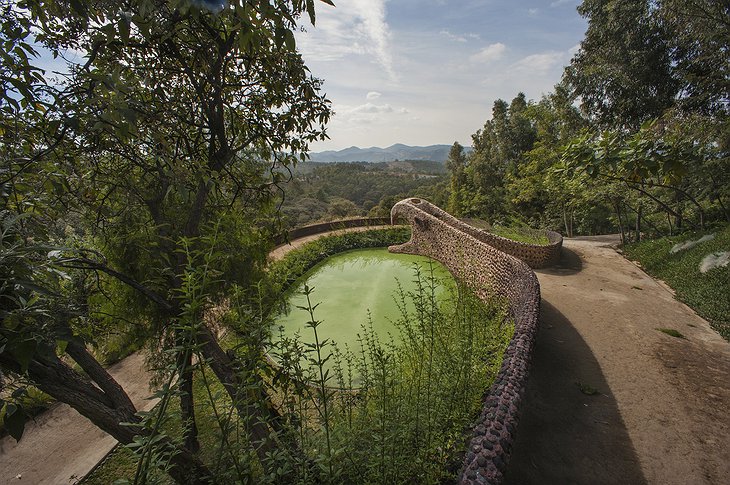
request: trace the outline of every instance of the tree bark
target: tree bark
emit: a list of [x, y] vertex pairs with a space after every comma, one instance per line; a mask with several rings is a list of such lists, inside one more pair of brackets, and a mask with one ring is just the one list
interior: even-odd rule
[[[37, 355], [30, 361], [26, 373], [38, 388], [58, 401], [66, 403], [101, 429], [123, 444], [130, 444], [137, 435], [146, 435], [145, 430], [131, 425], [141, 422], [131, 401], [121, 387], [80, 344], [71, 342], [69, 355], [79, 355], [78, 364], [86, 371], [91, 370], [90, 376], [99, 387], [84, 379], [56, 356], [49, 357], [51, 349], [42, 356]], [[212, 474], [198, 458], [188, 451], [177, 446], [168, 439], [162, 439], [155, 444], [158, 449], [170, 457], [170, 466], [165, 469], [178, 484], [189, 484], [200, 485], [213, 483]], [[16, 373], [23, 373], [19, 364], [6, 353], [0, 353], [0, 364]], [[105, 393], [104, 389], [110, 390], [110, 394]]]
[[620, 201], [614, 199], [614, 209], [616, 213], [618, 220], [618, 225], [620, 233], [621, 243], [622, 245], [626, 243], [624, 230], [622, 218], [621, 213]]
[[276, 449], [275, 442], [271, 437], [271, 433], [267, 424], [270, 419], [263, 410], [263, 405], [260, 394], [243, 383], [235, 371], [235, 366], [229, 356], [224, 352], [211, 332], [205, 325], [200, 325], [197, 336], [202, 352], [208, 364], [225, 388], [244, 423], [251, 442], [259, 458], [264, 465], [267, 461], [267, 455]]

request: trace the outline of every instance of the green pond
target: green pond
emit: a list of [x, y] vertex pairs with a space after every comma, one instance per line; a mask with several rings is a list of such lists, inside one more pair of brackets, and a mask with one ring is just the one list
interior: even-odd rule
[[[297, 335], [302, 343], [314, 343], [313, 330], [307, 326], [309, 313], [296, 307], [307, 306], [306, 296], [302, 293], [306, 285], [313, 289], [310, 295], [312, 305], [319, 304], [315, 310], [315, 319], [322, 322], [317, 330], [320, 341], [330, 338], [343, 352], [346, 344], [351, 351], [359, 350], [358, 334], [363, 335], [362, 326], [368, 324], [368, 311], [371, 316], [373, 329], [381, 342], [400, 341], [399, 333], [393, 322], [401, 316], [396, 299], [399, 282], [405, 293], [416, 291], [417, 287], [414, 265], [419, 266], [424, 279], [431, 274], [431, 266], [438, 284], [436, 291], [437, 298], [444, 299], [451, 293], [447, 290], [455, 284], [453, 278], [442, 264], [427, 257], [389, 253], [385, 247], [350, 251], [333, 256], [321, 262], [300, 278], [288, 295], [287, 302], [287, 311], [280, 314], [275, 323], [274, 340]], [[413, 303], [408, 301], [407, 308], [413, 310]], [[332, 361], [326, 367], [331, 368]]]

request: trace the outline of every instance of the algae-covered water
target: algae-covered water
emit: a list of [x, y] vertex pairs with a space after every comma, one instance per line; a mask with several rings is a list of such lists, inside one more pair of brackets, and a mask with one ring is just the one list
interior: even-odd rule
[[[330, 257], [313, 268], [300, 279], [288, 296], [288, 312], [280, 315], [275, 322], [274, 338], [299, 336], [301, 342], [310, 343], [314, 341], [313, 330], [306, 326], [310, 315], [296, 306], [308, 306], [303, 292], [305, 284], [314, 291], [309, 295], [312, 305], [319, 304], [315, 310], [315, 319], [323, 322], [317, 329], [320, 340], [332, 339], [342, 351], [347, 346], [354, 351], [359, 350], [358, 334], [363, 335], [362, 325], [368, 324], [368, 310], [371, 316], [373, 330], [382, 342], [390, 341], [391, 337], [396, 344], [400, 341], [399, 334], [393, 323], [401, 316], [395, 298], [399, 282], [405, 293], [417, 291], [415, 266], [419, 267], [425, 284], [425, 278], [433, 271], [434, 277], [440, 282], [435, 292], [438, 299], [446, 298], [449, 294], [448, 288], [454, 284], [453, 278], [443, 265], [436, 261], [423, 256], [419, 256], [390, 253], [384, 248], [349, 251]], [[412, 310], [413, 302], [407, 305]]]

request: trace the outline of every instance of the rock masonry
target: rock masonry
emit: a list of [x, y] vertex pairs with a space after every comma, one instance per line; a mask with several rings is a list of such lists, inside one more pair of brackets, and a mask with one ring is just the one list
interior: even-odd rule
[[[480, 417], [475, 424], [459, 477], [460, 484], [501, 484], [515, 435], [521, 401], [524, 397], [532, 351], [539, 319], [540, 291], [537, 277], [527, 264], [518, 258], [528, 258], [529, 249], [522, 248], [514, 255], [506, 254], [505, 246], [492, 235], [468, 225], [423, 199], [410, 198], [400, 201], [392, 208], [391, 217], [406, 220], [413, 228], [410, 242], [388, 248], [392, 252], [424, 255], [440, 261], [459, 279], [473, 287], [480, 298], [489, 298], [495, 295], [506, 299], [515, 324], [514, 334], [504, 354], [502, 366], [484, 401]], [[559, 258], [562, 237], [557, 248]]]

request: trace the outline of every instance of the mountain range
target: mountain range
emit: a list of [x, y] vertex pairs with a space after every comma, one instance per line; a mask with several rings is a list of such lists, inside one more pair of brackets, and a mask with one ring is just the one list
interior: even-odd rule
[[444, 163], [447, 159], [451, 145], [411, 146], [400, 144], [395, 144], [386, 148], [373, 147], [367, 148], [360, 148], [355, 146], [337, 151], [327, 151], [310, 153], [311, 161], [328, 163], [337, 162], [387, 162], [397, 160], [423, 160], [434, 161]]

